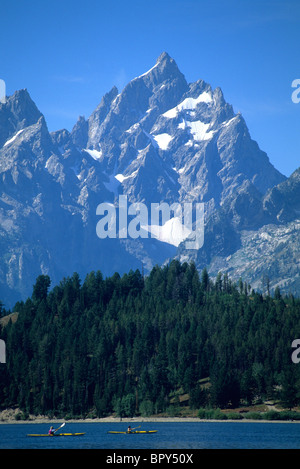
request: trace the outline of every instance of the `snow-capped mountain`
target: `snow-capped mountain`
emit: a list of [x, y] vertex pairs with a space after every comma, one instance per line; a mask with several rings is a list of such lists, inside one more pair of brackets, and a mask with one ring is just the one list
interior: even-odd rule
[[[211, 264], [215, 256], [224, 259], [241, 248], [241, 230], [257, 230], [266, 223], [280, 223], [275, 214], [278, 204], [275, 187], [287, 179], [273, 167], [267, 156], [251, 138], [243, 117], [226, 102], [220, 88], [213, 89], [202, 80], [189, 84], [168, 53], [163, 53], [149, 71], [131, 80], [120, 93], [115, 87], [104, 96], [89, 118], [79, 117], [71, 132], [64, 129], [49, 133], [44, 117], [34, 104], [26, 90], [17, 91], [0, 106], [0, 247], [3, 254], [0, 266], [0, 300], [9, 304], [30, 294], [35, 278], [42, 273], [50, 275], [53, 284], [76, 271], [83, 277], [92, 270], [101, 270], [104, 275], [127, 272], [130, 268], [148, 271], [156, 264], [176, 256], [181, 259], [194, 259], [199, 268]], [[180, 228], [176, 217], [168, 222], [157, 234], [157, 226], [143, 226], [145, 230], [155, 235], [136, 238], [100, 239], [97, 235], [97, 207], [104, 202], [118, 207], [119, 196], [126, 196], [129, 204], [142, 203], [149, 208], [155, 203], [205, 203], [205, 243], [196, 253], [186, 249], [186, 241], [177, 234]]]
[[140, 201], [153, 202], [157, 200], [178, 201], [193, 200], [209, 202], [213, 201], [217, 207], [247, 179], [262, 193], [285, 178], [271, 165], [267, 156], [250, 137], [246, 124], [242, 116], [234, 113], [232, 106], [226, 103], [220, 88], [213, 90], [203, 79], [189, 85], [179, 70], [175, 61], [164, 52], [149, 71], [131, 81], [120, 94], [115, 87], [103, 98], [100, 104], [87, 121], [80, 117], [71, 134], [71, 138], [74, 143], [86, 144], [82, 148], [99, 161], [103, 172], [108, 175], [111, 186], [128, 195], [132, 201]]

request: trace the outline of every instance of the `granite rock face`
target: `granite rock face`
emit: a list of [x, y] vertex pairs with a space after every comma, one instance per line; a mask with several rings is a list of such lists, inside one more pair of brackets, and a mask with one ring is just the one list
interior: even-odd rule
[[[288, 179], [274, 168], [268, 157], [251, 138], [245, 120], [226, 101], [220, 88], [214, 89], [202, 79], [189, 84], [172, 58], [164, 51], [150, 70], [129, 82], [120, 93], [115, 86], [103, 97], [93, 113], [87, 118], [80, 116], [71, 131], [64, 129], [49, 133], [44, 117], [31, 99], [27, 90], [17, 91], [0, 106], [0, 298], [8, 307], [30, 295], [37, 275], [49, 274], [53, 285], [77, 271], [82, 278], [92, 270], [101, 270], [104, 275], [112, 275], [116, 270], [121, 274], [137, 267], [147, 272], [155, 265], [176, 257], [182, 260], [194, 260], [199, 269], [208, 266], [213, 275], [218, 264], [224, 270], [234, 271], [226, 260], [243, 248], [248, 233], [257, 232], [268, 223], [280, 227], [295, 220], [299, 214], [299, 170]], [[205, 239], [203, 247], [197, 251], [186, 249], [186, 240], [175, 245], [165, 232], [163, 237], [99, 239], [96, 232], [98, 205], [104, 203], [112, 204], [118, 210], [119, 195], [127, 196], [128, 204], [143, 203], [150, 210], [152, 203], [205, 203]]]

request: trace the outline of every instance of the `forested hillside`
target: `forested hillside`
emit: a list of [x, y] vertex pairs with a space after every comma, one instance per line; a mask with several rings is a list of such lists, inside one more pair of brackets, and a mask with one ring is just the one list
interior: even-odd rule
[[299, 403], [300, 366], [292, 362], [292, 341], [300, 336], [300, 300], [291, 295], [282, 297], [278, 288], [274, 297], [251, 291], [251, 287], [241, 280], [237, 285], [232, 283], [227, 275], [219, 275], [215, 282], [210, 279], [205, 268], [199, 276], [194, 264], [172, 262], [167, 266], [154, 268], [145, 280], [139, 271], [131, 271], [121, 277], [117, 274], [104, 279], [100, 271], [91, 273], [82, 281], [76, 273], [52, 289], [49, 276], [38, 276], [30, 299], [15, 305], [14, 311], [18, 313], [18, 319], [2, 328], [0, 338], [6, 341], [7, 363], [0, 365], [0, 401], [2, 408], [17, 406], [26, 413], [62, 416], [106, 416], [115, 411], [121, 416], [146, 415], [163, 411], [170, 407], [178, 390], [189, 395], [189, 404], [192, 408], [237, 406], [241, 403], [249, 404], [261, 398], [280, 398], [287, 408]]

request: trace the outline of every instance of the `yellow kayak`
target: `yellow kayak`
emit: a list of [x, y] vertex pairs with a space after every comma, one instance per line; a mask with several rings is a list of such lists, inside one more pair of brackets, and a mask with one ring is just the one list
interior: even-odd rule
[[56, 434], [51, 435], [47, 434], [29, 434], [26, 436], [33, 437], [50, 437], [69, 436], [80, 436], [86, 434], [84, 433], [58, 433]]
[[157, 431], [158, 430], [141, 431], [137, 431], [133, 430], [129, 432], [127, 431], [108, 431], [108, 433], [113, 434], [143, 434], [156, 433]]

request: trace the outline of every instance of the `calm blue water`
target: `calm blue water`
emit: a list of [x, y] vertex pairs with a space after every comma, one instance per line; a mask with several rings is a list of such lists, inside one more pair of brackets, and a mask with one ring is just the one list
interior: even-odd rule
[[141, 425], [141, 430], [158, 430], [156, 434], [134, 435], [118, 435], [108, 434], [107, 430], [122, 431], [127, 430], [127, 423], [67, 423], [63, 430], [67, 432], [85, 432], [85, 435], [77, 437], [41, 438], [27, 437], [28, 433], [47, 433], [49, 424], [0, 424], [0, 449], [156, 449], [178, 450], [183, 449], [300, 449], [300, 424], [294, 423], [256, 423], [236, 422], [152, 423], [135, 422], [134, 426]]

